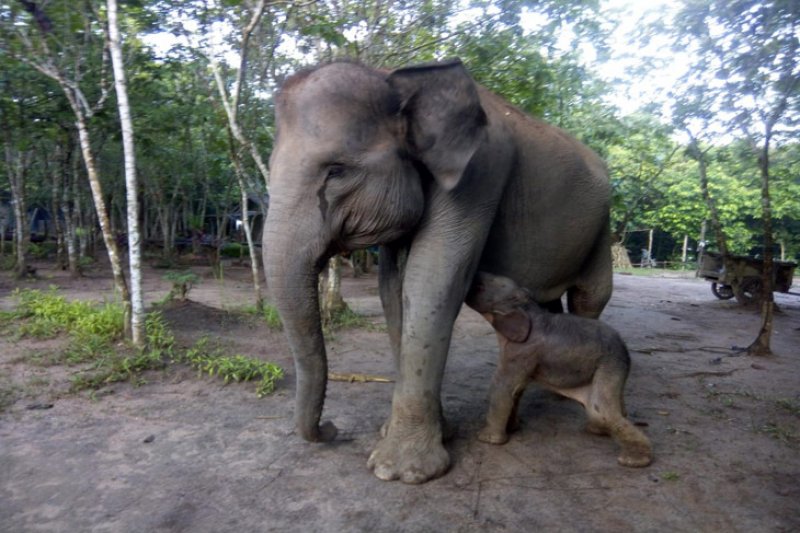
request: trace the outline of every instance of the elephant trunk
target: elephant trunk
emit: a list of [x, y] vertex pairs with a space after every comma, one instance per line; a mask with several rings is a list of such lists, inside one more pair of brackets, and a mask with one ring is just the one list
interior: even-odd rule
[[295, 363], [296, 379], [296, 397], [295, 420], [296, 429], [305, 440], [315, 442], [332, 440], [336, 434], [336, 429], [331, 423], [319, 424], [324, 402], [327, 380], [327, 358], [321, 324], [318, 291], [318, 280], [320, 257], [311, 251], [312, 247], [301, 244], [310, 242], [292, 231], [285, 231], [287, 226], [277, 221], [278, 213], [271, 208], [264, 234], [263, 250], [267, 283], [272, 302], [279, 311]]

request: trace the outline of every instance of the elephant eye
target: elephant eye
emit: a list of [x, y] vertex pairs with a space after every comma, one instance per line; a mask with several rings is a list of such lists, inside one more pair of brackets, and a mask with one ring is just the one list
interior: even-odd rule
[[331, 179], [336, 179], [341, 178], [344, 174], [346, 169], [343, 164], [336, 163], [328, 166], [326, 174], [326, 180]]

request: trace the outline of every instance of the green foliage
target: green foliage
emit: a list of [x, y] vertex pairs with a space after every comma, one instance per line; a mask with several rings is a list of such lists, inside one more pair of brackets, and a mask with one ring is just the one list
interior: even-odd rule
[[268, 304], [263, 305], [263, 317], [267, 325], [270, 329], [277, 330], [281, 330], [283, 326], [279, 313], [276, 307]]
[[164, 354], [171, 354], [175, 341], [174, 336], [168, 327], [160, 311], [154, 311], [147, 314], [145, 320], [145, 333], [147, 349], [153, 352], [157, 351]]
[[173, 341], [160, 314], [151, 314], [146, 319], [146, 332], [149, 346], [130, 355], [124, 345], [119, 343], [123, 334], [123, 310], [121, 305], [114, 303], [95, 304], [81, 301], [69, 301], [57, 293], [57, 288], [51, 287], [48, 291], [26, 290], [16, 292], [18, 304], [12, 318], [19, 323], [18, 335], [48, 339], [65, 333], [70, 338], [63, 351], [50, 359], [51, 364], [85, 365], [73, 375], [71, 389], [75, 391], [102, 386], [114, 382], [131, 380], [145, 370], [163, 368], [163, 354], [171, 348]]
[[[613, 223], [615, 232], [654, 226], [681, 240], [685, 233], [698, 240], [702, 220], [709, 215], [698, 192], [695, 164], [683, 156], [684, 145], [651, 109], [626, 118], [606, 102], [612, 87], [596, 73], [608, 54], [607, 38], [619, 15], [598, 1], [572, 0], [511, 1], [497, 0], [394, 2], [360, 0], [344, 2], [268, 2], [261, 20], [251, 35], [238, 112], [240, 126], [266, 157], [274, 138], [274, 100], [268, 97], [286, 76], [313, 63], [346, 57], [388, 69], [458, 55], [477, 80], [521, 108], [566, 129], [608, 160], [614, 187]], [[707, 145], [712, 132], [727, 131], [735, 138], [747, 137], [748, 146], [721, 139], [712, 152], [739, 151], [747, 158], [711, 153], [710, 177], [733, 252], [746, 252], [758, 242], [760, 203], [757, 192], [758, 169], [750, 141], [763, 140], [763, 119], [777, 117], [770, 156], [775, 234], [790, 257], [800, 252], [800, 176], [797, 136], [798, 89], [797, 3], [711, 0], [685, 3], [675, 24], [659, 20], [661, 35], [666, 31], [696, 61], [685, 82], [670, 95], [676, 131], [692, 125]], [[207, 36], [213, 23], [225, 33], [221, 38], [236, 49], [253, 11], [253, 2], [128, 3], [122, 22], [130, 101], [134, 112], [139, 174], [145, 219], [155, 222], [153, 239], [170, 247], [171, 238], [224, 227], [224, 217], [238, 205], [240, 194], [230, 161], [230, 140], [208, 64]], [[82, 93], [92, 135], [112, 142], [96, 142], [96, 159], [112, 214], [123, 213], [125, 197], [118, 126], [108, 81], [102, 11], [92, 9], [92, 3], [37, 2], [52, 25], [50, 33], [40, 34], [35, 18], [18, 2], [10, 2], [3, 12], [0, 37], [3, 89], [0, 93], [0, 122], [9, 126], [5, 144], [15, 151], [33, 154], [25, 185], [28, 204], [51, 205], [55, 168], [59, 168], [67, 202], [87, 206], [91, 202], [86, 180], [75, 161], [79, 156], [71, 106], [57, 84], [30, 65], [43, 60], [46, 43], [57, 67]], [[143, 33], [153, 31], [187, 37], [168, 52], [151, 49]], [[242, 157], [249, 193], [265, 191], [251, 159]], [[222, 247], [222, 257], [246, 257], [247, 249], [235, 244]], [[221, 73], [231, 88], [238, 71], [221, 58]], [[164, 266], [174, 267], [175, 249], [163, 249]], [[32, 257], [48, 252], [47, 246], [33, 244]], [[91, 231], [92, 221], [80, 220], [82, 234]], [[6, 177], [0, 175], [0, 193], [9, 193]], [[3, 267], [13, 267], [13, 256], [0, 257]], [[650, 83], [633, 81], [625, 74], [622, 84]], [[173, 297], [186, 294], [177, 286]]]
[[189, 292], [194, 285], [200, 279], [197, 275], [189, 271], [184, 271], [182, 272], [170, 272], [164, 275], [163, 279], [172, 283], [172, 288], [170, 292], [167, 296], [167, 300], [177, 298], [182, 301], [186, 300]]
[[665, 480], [666, 481], [673, 481], [671, 482], [678, 481], [680, 478], [680, 474], [676, 472], [672, 471], [665, 471], [660, 474], [661, 479]]
[[204, 337], [193, 346], [177, 356], [176, 360], [188, 364], [196, 369], [199, 374], [219, 377], [223, 379], [224, 383], [259, 380], [256, 393], [259, 398], [269, 394], [273, 392], [276, 382], [283, 377], [283, 370], [275, 364], [240, 355], [227, 356], [218, 348], [211, 347], [208, 338]]
[[82, 301], [69, 301], [58, 294], [56, 287], [50, 287], [49, 291], [29, 290], [18, 290], [14, 292], [18, 302], [16, 313], [19, 318], [24, 319], [19, 328], [19, 335], [40, 338], [50, 338], [62, 333], [68, 332], [76, 344], [86, 343], [90, 339], [105, 343], [121, 338], [124, 329], [122, 308], [117, 304], [107, 303], [100, 305]]
[[220, 252], [220, 256], [227, 258], [237, 259], [241, 257], [249, 257], [249, 249], [246, 244], [234, 243], [227, 243], [221, 247]]
[[[146, 344], [143, 349], [134, 349], [134, 353], [130, 354], [128, 350], [115, 349], [102, 353], [95, 351], [82, 361], [92, 363], [88, 371], [78, 373], [73, 379], [72, 390], [95, 389], [114, 382], [131, 381], [138, 383], [142, 383], [141, 373], [148, 370], [156, 370], [164, 367], [166, 358], [173, 355], [174, 338], [160, 312], [151, 312], [145, 318], [145, 328]], [[88, 338], [89, 342], [97, 338]]]
[[254, 315], [264, 320], [264, 321], [269, 328], [273, 330], [283, 330], [283, 325], [279, 313], [276, 307], [265, 302], [260, 309], [254, 305], [247, 306], [241, 309], [243, 312], [250, 315]]
[[345, 305], [336, 309], [328, 316], [323, 320], [323, 328], [324, 332], [329, 334], [341, 329], [346, 329], [366, 327], [372, 324], [363, 316], [354, 311], [349, 306]]
[[45, 292], [33, 290], [17, 291], [18, 305], [16, 311], [3, 313], [0, 319], [2, 325], [18, 324], [21, 334], [47, 338], [62, 334], [70, 335], [65, 349], [58, 354], [48, 355], [46, 364], [81, 365], [72, 375], [71, 391], [75, 392], [87, 389], [96, 389], [111, 383], [126, 381], [142, 384], [142, 372], [164, 368], [167, 360], [187, 363], [203, 374], [217, 376], [228, 382], [258, 381], [256, 392], [259, 397], [272, 393], [278, 380], [283, 377], [283, 370], [275, 364], [239, 355], [227, 356], [220, 348], [210, 348], [208, 338], [203, 339], [185, 351], [175, 350], [175, 339], [160, 311], [148, 313], [145, 319], [146, 346], [142, 349], [135, 349], [120, 343], [122, 314], [121, 306], [114, 304], [95, 305], [84, 302], [69, 302], [57, 293], [54, 287]]

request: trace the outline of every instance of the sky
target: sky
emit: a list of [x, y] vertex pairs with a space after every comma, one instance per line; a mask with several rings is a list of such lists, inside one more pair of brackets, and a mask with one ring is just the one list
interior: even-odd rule
[[[660, 105], [668, 100], [667, 93], [675, 85], [689, 63], [688, 59], [682, 57], [671, 50], [667, 37], [653, 37], [646, 47], [634, 41], [635, 36], [646, 24], [671, 17], [677, 9], [675, 0], [602, 0], [601, 10], [607, 14], [607, 18], [617, 21], [618, 25], [611, 31], [609, 41], [611, 58], [601, 62], [589, 42], [580, 48], [581, 56], [587, 67], [613, 86], [613, 91], [606, 99], [624, 114], [629, 114], [654, 101]], [[655, 59], [663, 64], [662, 68], [649, 72], [647, 79], [632, 84], [630, 72], [642, 66], [649, 59]], [[532, 18], [523, 18], [523, 28], [534, 32], [538, 21]], [[571, 46], [572, 33], [565, 31], [563, 45], [565, 49]]]
[[612, 34], [610, 42], [612, 54], [610, 61], [596, 65], [596, 71], [607, 81], [628, 77], [626, 71], [640, 66], [652, 57], [663, 63], [662, 68], [649, 71], [647, 79], [639, 83], [616, 84], [616, 90], [611, 101], [625, 113], [629, 113], [650, 102], [662, 103], [668, 100], [667, 93], [673, 87], [689, 65], [689, 60], [672, 50], [668, 38], [664, 36], [653, 36], [647, 45], [632, 44], [631, 40], [634, 34], [646, 24], [660, 19], [671, 18], [677, 8], [675, 0], [605, 0], [603, 9], [618, 10], [620, 24]]

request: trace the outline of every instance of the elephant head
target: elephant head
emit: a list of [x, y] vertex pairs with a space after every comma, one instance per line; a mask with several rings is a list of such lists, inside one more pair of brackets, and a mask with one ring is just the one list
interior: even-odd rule
[[295, 362], [297, 376], [296, 425], [301, 437], [311, 441], [329, 440], [336, 435], [332, 424], [319, 425], [327, 378], [327, 365], [318, 304], [317, 277], [327, 258], [338, 252], [394, 242], [413, 231], [424, 217], [427, 193], [431, 187], [454, 189], [483, 138], [486, 116], [480, 105], [477, 88], [459, 61], [408, 68], [386, 73], [351, 63], [334, 63], [294, 75], [286, 81], [276, 99], [277, 138], [271, 158], [271, 201], [264, 237], [265, 268], [271, 297], [282, 317]]

